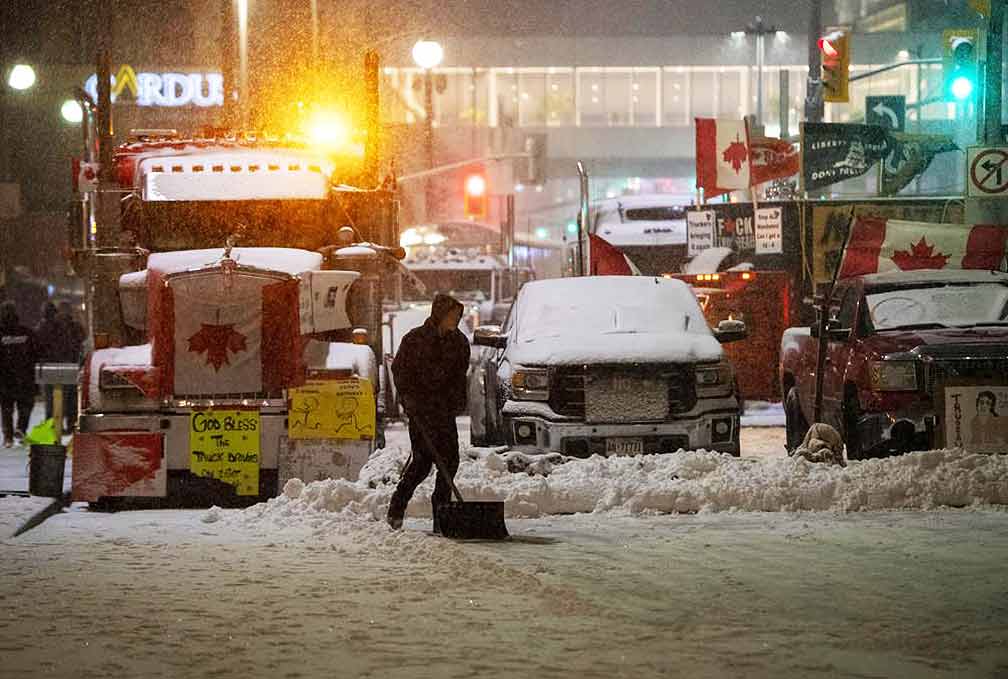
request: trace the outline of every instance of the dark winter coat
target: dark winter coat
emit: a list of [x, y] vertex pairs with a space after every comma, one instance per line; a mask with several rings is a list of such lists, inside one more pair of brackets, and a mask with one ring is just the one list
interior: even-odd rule
[[435, 298], [430, 318], [421, 326], [408, 332], [401, 341], [392, 368], [395, 384], [401, 400], [408, 414], [429, 415], [448, 415], [453, 417], [465, 410], [467, 389], [466, 380], [470, 354], [469, 342], [457, 327], [443, 337], [438, 334], [438, 322], [449, 313], [458, 313], [464, 308], [458, 301], [446, 295], [439, 294]]
[[41, 362], [80, 363], [84, 334], [83, 327], [67, 313], [60, 313], [43, 319], [35, 331], [38, 342]]
[[0, 397], [9, 398], [25, 398], [36, 394], [35, 367], [39, 357], [38, 346], [34, 332], [18, 322], [17, 316], [7, 312], [0, 319]]

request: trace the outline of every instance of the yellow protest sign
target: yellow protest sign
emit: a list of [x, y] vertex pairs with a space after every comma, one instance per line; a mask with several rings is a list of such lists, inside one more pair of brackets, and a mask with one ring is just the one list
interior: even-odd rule
[[190, 471], [197, 476], [214, 478], [236, 487], [237, 495], [259, 495], [260, 442], [260, 413], [253, 410], [195, 410], [191, 415], [189, 440], [190, 450]]
[[372, 382], [365, 379], [350, 378], [350, 379], [308, 381], [304, 386], [290, 391], [289, 436], [294, 439], [367, 439], [375, 437], [375, 403]]

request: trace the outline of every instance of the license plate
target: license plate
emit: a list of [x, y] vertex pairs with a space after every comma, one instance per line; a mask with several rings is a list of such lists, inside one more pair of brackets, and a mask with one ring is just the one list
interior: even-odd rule
[[640, 455], [644, 453], [644, 443], [642, 438], [608, 438], [606, 441], [606, 455]]

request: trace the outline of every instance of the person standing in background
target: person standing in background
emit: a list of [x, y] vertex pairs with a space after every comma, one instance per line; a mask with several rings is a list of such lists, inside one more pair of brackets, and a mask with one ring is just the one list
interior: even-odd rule
[[[22, 325], [13, 302], [7, 301], [0, 304], [0, 420], [2, 424], [4, 447], [12, 447], [15, 438], [22, 439], [28, 427], [37, 389], [35, 381], [35, 366], [39, 358], [39, 350], [35, 335], [32, 330]], [[17, 409], [17, 420], [15, 429], [14, 414]]]
[[[59, 341], [55, 348], [57, 362], [70, 363], [80, 366], [83, 357], [82, 352], [85, 333], [83, 327], [76, 319], [72, 305], [63, 301], [59, 306], [56, 321]], [[66, 432], [73, 431], [76, 425], [77, 415], [77, 384], [63, 385], [63, 393], [64, 397], [63, 410], [66, 424], [62, 429]]]

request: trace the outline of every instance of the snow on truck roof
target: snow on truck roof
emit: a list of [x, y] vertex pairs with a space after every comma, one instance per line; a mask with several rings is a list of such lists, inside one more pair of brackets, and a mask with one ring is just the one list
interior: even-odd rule
[[[241, 266], [285, 273], [295, 276], [304, 272], [322, 269], [323, 258], [320, 253], [300, 249], [268, 247], [259, 247], [239, 248], [232, 248], [231, 257]], [[148, 270], [155, 271], [165, 275], [203, 269], [217, 265], [224, 256], [225, 248], [177, 251], [151, 254], [148, 259]]]
[[897, 271], [863, 275], [859, 276], [866, 286], [905, 285], [936, 283], [982, 283], [1001, 282], [1008, 283], [1008, 273], [1000, 271], [960, 269], [951, 269], [947, 270], [931, 270]]

